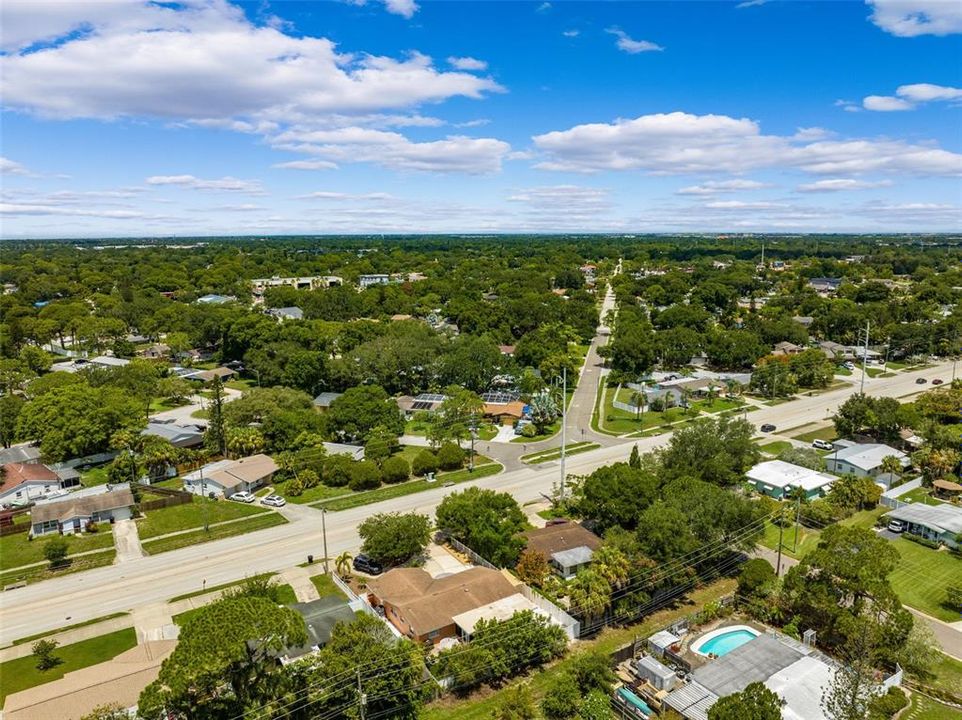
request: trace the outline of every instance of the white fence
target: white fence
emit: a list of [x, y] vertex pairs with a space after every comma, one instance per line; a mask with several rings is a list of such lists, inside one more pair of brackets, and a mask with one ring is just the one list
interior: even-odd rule
[[345, 594], [348, 599], [349, 605], [352, 611], [356, 612], [360, 611], [365, 612], [380, 620], [384, 625], [388, 627], [395, 636], [400, 639], [405, 637], [396, 627], [373, 608], [366, 598], [358, 595], [336, 573], [329, 574], [336, 586]]
[[918, 478], [888, 490], [881, 495], [880, 500], [881, 505], [895, 509], [911, 504], [897, 499], [899, 497], [912, 491], [922, 486], [922, 478]]

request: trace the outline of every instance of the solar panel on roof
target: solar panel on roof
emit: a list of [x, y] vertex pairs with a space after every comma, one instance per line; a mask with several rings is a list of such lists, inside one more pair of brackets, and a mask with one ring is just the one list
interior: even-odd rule
[[415, 399], [416, 401], [425, 402], [430, 402], [437, 403], [442, 402], [446, 399], [446, 395], [431, 393], [423, 393], [418, 395]]
[[498, 404], [503, 404], [513, 402], [518, 399], [518, 395], [514, 393], [504, 392], [489, 392], [481, 395], [482, 400], [487, 403]]
[[431, 402], [419, 401], [414, 401], [411, 406], [413, 410], [431, 410], [435, 404]]

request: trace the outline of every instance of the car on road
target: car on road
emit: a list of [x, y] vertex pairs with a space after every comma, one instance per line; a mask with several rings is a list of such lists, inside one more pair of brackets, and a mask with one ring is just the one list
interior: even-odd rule
[[246, 491], [240, 491], [229, 496], [229, 500], [237, 502], [250, 503], [254, 502], [256, 498], [255, 498], [254, 494]]
[[383, 567], [378, 563], [366, 555], [362, 554], [359, 554], [354, 557], [352, 565], [355, 570], [361, 572], [371, 575], [380, 575], [383, 571]]
[[765, 423], [760, 426], [760, 431], [766, 433], [774, 432], [776, 429], [775, 425], [769, 423]]
[[939, 378], [936, 378], [932, 380], [932, 385], [939, 385], [943, 384], [943, 380]]
[[812, 443], [812, 447], [823, 450], [832, 450], [834, 447], [832, 443], [822, 439], [815, 439]]
[[272, 507], [282, 507], [286, 505], [286, 500], [281, 496], [274, 494], [270, 494], [261, 499], [261, 504]]
[[919, 385], [926, 384], [927, 382], [926, 378], [919, 377], [915, 382]]
[[901, 520], [893, 519], [888, 523], [887, 528], [890, 531], [894, 533], [900, 533], [904, 532], [907, 528], [905, 523]]

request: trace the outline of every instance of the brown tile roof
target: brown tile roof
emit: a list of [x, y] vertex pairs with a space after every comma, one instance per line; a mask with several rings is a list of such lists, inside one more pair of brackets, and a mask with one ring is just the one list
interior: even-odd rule
[[176, 640], [147, 641], [106, 662], [68, 673], [62, 678], [7, 696], [4, 706], [4, 719], [9, 720], [77, 720], [99, 706], [116, 702], [125, 707], [136, 705], [140, 692], [157, 678], [162, 661], [170, 655], [176, 645]]
[[207, 478], [226, 488], [233, 488], [245, 482], [250, 484], [255, 483], [267, 477], [279, 469], [273, 458], [264, 454], [258, 454], [237, 460], [230, 464], [211, 473]]
[[2, 489], [5, 491], [25, 483], [34, 482], [59, 482], [59, 476], [45, 465], [38, 463], [9, 463], [2, 466]]
[[192, 376], [201, 379], [205, 382], [210, 382], [216, 377], [220, 377], [222, 380], [236, 374], [235, 370], [225, 367], [218, 367], [210, 370], [201, 371]]
[[418, 637], [453, 624], [453, 616], [475, 609], [514, 594], [517, 589], [498, 571], [482, 567], [474, 567], [462, 572], [436, 579], [420, 568], [396, 568], [368, 582], [369, 590], [382, 601], [394, 605]]
[[527, 549], [540, 552], [549, 557], [555, 553], [585, 546], [593, 550], [599, 548], [602, 541], [598, 536], [576, 523], [566, 522], [527, 531], [523, 534], [527, 542]]
[[59, 501], [38, 503], [31, 509], [31, 523], [35, 524], [52, 520], [62, 521], [76, 517], [89, 517], [95, 512], [100, 512], [134, 505], [134, 499], [131, 491], [127, 488], [119, 488], [97, 495], [75, 498], [68, 496]]
[[520, 418], [522, 417], [525, 404], [519, 401], [505, 403], [484, 403], [483, 414], [487, 416], [510, 416]]

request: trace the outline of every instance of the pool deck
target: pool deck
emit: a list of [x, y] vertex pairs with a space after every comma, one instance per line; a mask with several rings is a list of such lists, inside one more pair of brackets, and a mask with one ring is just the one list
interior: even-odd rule
[[709, 663], [713, 660], [692, 650], [691, 645], [699, 641], [707, 634], [711, 632], [731, 627], [749, 627], [763, 635], [771, 630], [765, 626], [753, 620], [734, 618], [730, 617], [712, 621], [699, 628], [698, 632], [690, 633], [683, 638], [679, 654], [690, 666], [692, 671]]

